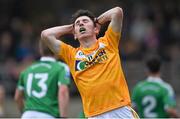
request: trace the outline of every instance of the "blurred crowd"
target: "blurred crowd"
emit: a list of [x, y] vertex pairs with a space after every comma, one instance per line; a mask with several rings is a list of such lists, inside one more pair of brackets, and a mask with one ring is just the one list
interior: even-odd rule
[[146, 54], [152, 53], [156, 53], [162, 57], [162, 59], [169, 61], [176, 59], [178, 54], [180, 43], [180, 39], [179, 41], [180, 36], [179, 32], [180, 28], [180, 2], [175, 0], [171, 1], [172, 0], [158, 0], [156, 1], [150, 0], [148, 1], [134, 2], [129, 12], [129, 9], [125, 15], [125, 18], [127, 14], [127, 19], [125, 19], [125, 22], [127, 27], [125, 29], [126, 35], [124, 36], [126, 40], [124, 40], [125, 42], [123, 50], [124, 48], [125, 57], [140, 58], [141, 58]]
[[[20, 71], [21, 71], [35, 60], [39, 58], [38, 42], [40, 38], [40, 34], [43, 29], [57, 25], [68, 24], [70, 23], [71, 15], [73, 13], [78, 9], [87, 9], [95, 13], [96, 16], [108, 9], [114, 6], [121, 6], [124, 11], [124, 21], [121, 42], [120, 47], [121, 51], [120, 52], [123, 60], [142, 60], [148, 54], [157, 54], [161, 56], [163, 60], [169, 62], [178, 61], [179, 57], [180, 35], [180, 1], [178, 0], [132, 0], [91, 0], [87, 1], [79, 0], [56, 0], [52, 1], [42, 0], [0, 0], [0, 20], [1, 18], [0, 27], [0, 77], [1, 91], [5, 92], [4, 91], [3, 87], [5, 87], [6, 94], [13, 95], [16, 84]], [[68, 43], [73, 45], [75, 47], [79, 45], [77, 41], [73, 40], [73, 36], [66, 36], [63, 40]]]

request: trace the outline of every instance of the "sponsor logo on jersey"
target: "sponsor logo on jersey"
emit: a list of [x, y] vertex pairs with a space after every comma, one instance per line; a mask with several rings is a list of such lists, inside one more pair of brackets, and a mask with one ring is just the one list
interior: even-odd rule
[[[82, 53], [81, 52], [81, 56], [79, 56], [75, 63], [75, 70], [77, 71], [81, 71], [86, 69], [96, 64], [105, 62], [108, 58], [106, 52], [104, 48], [100, 48], [102, 49], [95, 50], [97, 51], [95, 52], [90, 55], [85, 55]], [[79, 53], [82, 51], [78, 52]]]

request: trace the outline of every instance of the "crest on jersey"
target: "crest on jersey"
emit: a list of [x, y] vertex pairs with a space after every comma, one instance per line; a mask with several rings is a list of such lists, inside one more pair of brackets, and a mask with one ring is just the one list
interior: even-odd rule
[[85, 61], [77, 60], [76, 61], [76, 71], [80, 71], [85, 69], [86, 67], [86, 62]]

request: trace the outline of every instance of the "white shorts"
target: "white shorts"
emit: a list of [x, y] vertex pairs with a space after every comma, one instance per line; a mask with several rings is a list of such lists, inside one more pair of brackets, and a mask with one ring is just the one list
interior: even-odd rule
[[128, 106], [123, 106], [125, 107], [118, 108], [114, 110], [107, 112], [104, 113], [96, 116], [90, 117], [87, 119], [100, 119], [104, 118], [113, 119], [111, 118], [118, 119], [135, 119], [139, 118], [135, 111], [130, 107]]
[[41, 112], [37, 111], [25, 111], [22, 115], [21, 119], [54, 119], [56, 118], [46, 113]]

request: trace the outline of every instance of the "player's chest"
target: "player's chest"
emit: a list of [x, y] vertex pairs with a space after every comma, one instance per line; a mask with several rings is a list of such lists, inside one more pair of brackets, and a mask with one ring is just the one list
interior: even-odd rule
[[91, 67], [97, 66], [97, 65], [99, 66], [101, 64], [106, 64], [104, 63], [108, 62], [108, 60], [111, 55], [111, 54], [108, 49], [104, 44], [100, 44], [98, 48], [90, 53], [87, 54], [82, 51], [84, 50], [78, 50], [76, 54], [75, 55], [74, 65], [75, 71], [82, 71], [87, 69]]

